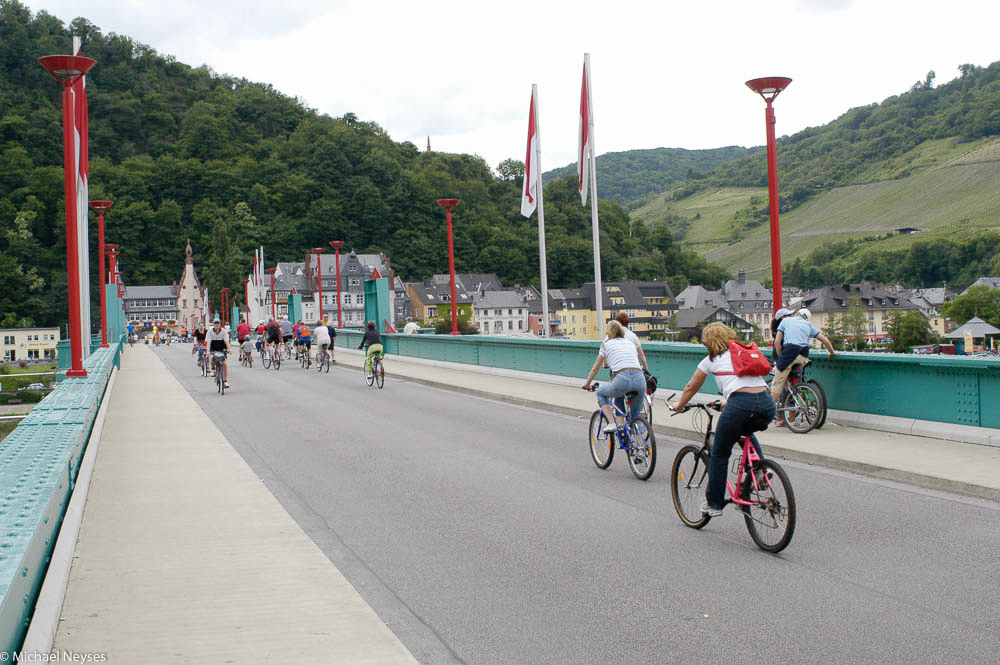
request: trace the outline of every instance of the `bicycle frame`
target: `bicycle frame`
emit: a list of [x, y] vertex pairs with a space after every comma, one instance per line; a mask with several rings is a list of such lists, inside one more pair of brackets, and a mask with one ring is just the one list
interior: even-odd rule
[[[625, 429], [625, 437], [619, 436], [617, 438], [618, 448], [624, 450], [632, 448], [629, 427], [633, 420], [630, 414], [631, 410], [632, 398], [625, 397], [625, 404], [627, 411], [622, 411], [613, 399], [610, 405], [612, 408], [615, 419], [620, 418], [624, 421], [620, 426], [616, 421], [615, 424], [619, 430]], [[600, 384], [595, 382], [592, 387], [595, 391]], [[628, 439], [628, 446], [624, 440], [624, 439]]]
[[[740, 487], [744, 481], [744, 474], [754, 467], [762, 458], [757, 452], [752, 440], [749, 436], [743, 435], [738, 438], [737, 442], [742, 451], [736, 478], [736, 487]], [[711, 455], [711, 438], [714, 433], [711, 427], [715, 417], [710, 411], [711, 406], [704, 404], [691, 404], [691, 406], [702, 409], [708, 418], [705, 436], [701, 450], [709, 456]], [[730, 481], [727, 473], [726, 488], [731, 503], [742, 506], [751, 506], [758, 505], [754, 502], [748, 501], [739, 498], [738, 493]], [[758, 490], [759, 486], [756, 474], [750, 474], [754, 489]]]

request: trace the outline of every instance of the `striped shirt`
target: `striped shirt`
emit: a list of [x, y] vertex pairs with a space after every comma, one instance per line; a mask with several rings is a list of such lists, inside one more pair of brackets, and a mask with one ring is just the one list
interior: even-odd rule
[[635, 343], [628, 340], [622, 337], [606, 339], [601, 346], [600, 355], [604, 357], [609, 367], [613, 373], [628, 368], [633, 368], [637, 369], [641, 367]]

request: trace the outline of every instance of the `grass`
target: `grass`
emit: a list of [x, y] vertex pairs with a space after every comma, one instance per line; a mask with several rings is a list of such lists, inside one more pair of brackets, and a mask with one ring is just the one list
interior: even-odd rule
[[[865, 179], [910, 172], [906, 177], [836, 188], [781, 217], [783, 263], [787, 263], [827, 243], [852, 238], [881, 237], [869, 245], [885, 250], [906, 247], [916, 241], [970, 234], [983, 230], [1000, 228], [1000, 140], [991, 139], [961, 144], [948, 139], [923, 143], [904, 157], [874, 165], [862, 175]], [[636, 210], [633, 215], [650, 223], [662, 223], [669, 213], [689, 218], [700, 212], [702, 217], [692, 223], [682, 241], [684, 245], [735, 273], [739, 267], [764, 274], [770, 267], [769, 229], [767, 223], [750, 230], [738, 243], [729, 243], [729, 221], [737, 210], [745, 206], [754, 194], [766, 200], [766, 189], [729, 189], [702, 192], [681, 201], [668, 201], [668, 193]], [[916, 227], [920, 233], [899, 235], [895, 228]]]
[[0, 423], [0, 441], [1, 441], [16, 428], [21, 421], [19, 420], [2, 420]]
[[9, 369], [8, 375], [49, 372], [55, 371], [57, 366], [54, 362], [50, 364], [30, 364], [23, 368], [16, 365], [6, 365]]

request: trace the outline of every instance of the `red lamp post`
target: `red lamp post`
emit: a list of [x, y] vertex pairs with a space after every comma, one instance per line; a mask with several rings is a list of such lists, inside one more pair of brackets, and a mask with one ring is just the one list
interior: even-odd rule
[[317, 265], [317, 278], [319, 302], [319, 314], [318, 321], [323, 321], [323, 307], [322, 284], [321, 261], [320, 255], [325, 252], [325, 248], [319, 247], [310, 250], [316, 255]]
[[455, 335], [459, 334], [457, 322], [454, 256], [452, 220], [452, 211], [459, 203], [460, 199], [439, 199], [437, 203], [446, 209], [447, 221], [448, 248], [451, 294], [451, 306], [452, 330], [450, 334]]
[[101, 348], [108, 348], [107, 333], [106, 286], [105, 257], [104, 226], [104, 213], [113, 206], [113, 201], [90, 201], [89, 204], [92, 209], [98, 212], [99, 216], [98, 231], [98, 245], [100, 281], [100, 303], [101, 325]]
[[76, 156], [74, 131], [75, 125], [75, 106], [71, 86], [96, 64], [95, 60], [81, 56], [63, 55], [39, 57], [38, 62], [63, 86], [62, 103], [63, 109], [64, 167], [68, 288], [69, 294], [69, 327], [71, 359], [71, 367], [67, 372], [66, 377], [87, 377], [87, 371], [82, 367], [83, 351], [83, 340], [78, 246], [76, 172], [75, 164]]
[[222, 309], [222, 317], [223, 325], [229, 325], [228, 300], [228, 295], [230, 291], [230, 287], [224, 287], [220, 289], [220, 302]]
[[780, 247], [779, 202], [777, 178], [775, 130], [775, 118], [772, 103], [779, 93], [789, 85], [792, 79], [785, 77], [766, 77], [747, 81], [746, 85], [763, 98], [766, 104], [765, 117], [766, 121], [768, 177], [772, 274], [773, 308], [775, 312], [782, 307], [783, 292], [782, 287], [782, 272]]
[[342, 328], [341, 297], [341, 282], [340, 273], [339, 254], [340, 248], [344, 243], [344, 241], [330, 241], [329, 245], [334, 247], [336, 255], [335, 263], [336, 277], [337, 304], [338, 328]]
[[276, 304], [274, 288], [274, 274], [277, 268], [266, 269], [266, 271], [270, 276], [270, 291], [272, 306], [272, 320], [277, 321], [276, 310]]

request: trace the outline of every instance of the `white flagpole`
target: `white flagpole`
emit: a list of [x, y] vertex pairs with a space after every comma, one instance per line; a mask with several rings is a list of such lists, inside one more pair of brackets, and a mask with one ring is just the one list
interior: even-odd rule
[[[91, 335], [91, 306], [89, 272], [89, 239], [88, 220], [89, 202], [88, 181], [80, 169], [82, 151], [86, 149], [83, 128], [77, 123], [75, 130], [75, 172], [77, 183], [77, 203], [78, 265], [80, 292], [81, 326], [83, 341], [82, 357], [86, 358], [90, 355]], [[73, 55], [80, 55], [82, 46], [81, 36], [72, 36]], [[75, 105], [78, 114], [82, 103], [82, 99], [75, 99]], [[82, 78], [81, 87], [85, 85], [85, 77]]]
[[536, 189], [539, 236], [539, 246], [543, 317], [542, 336], [550, 337], [550, 322], [548, 304], [547, 271], [544, 219], [543, 188], [542, 169], [540, 159], [541, 150], [540, 129], [540, 116], [537, 95], [537, 85], [532, 84], [532, 95], [534, 110], [535, 134], [535, 163]]
[[594, 123], [592, 99], [593, 93], [591, 82], [590, 53], [585, 53], [585, 65], [587, 85], [587, 99], [589, 130], [588, 134], [590, 149], [590, 191], [592, 215], [592, 226], [594, 257], [595, 291], [595, 302], [598, 327], [598, 339], [603, 340], [604, 336], [603, 295], [601, 267], [597, 186], [596, 171], [596, 151], [593, 128]]

